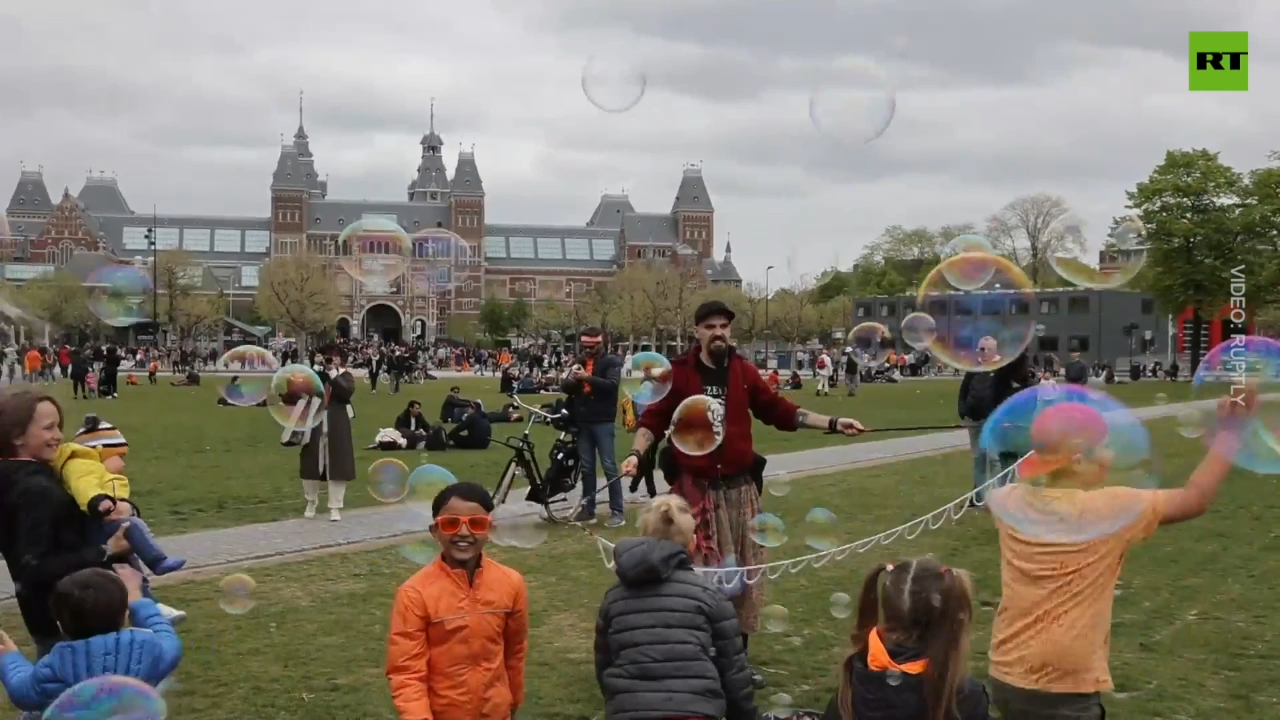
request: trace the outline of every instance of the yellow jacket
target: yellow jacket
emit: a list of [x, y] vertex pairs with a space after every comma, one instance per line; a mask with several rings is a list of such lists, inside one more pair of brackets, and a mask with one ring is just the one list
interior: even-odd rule
[[81, 508], [91, 515], [98, 516], [97, 505], [105, 496], [114, 499], [127, 499], [129, 495], [129, 480], [124, 476], [111, 473], [104, 466], [98, 451], [75, 443], [65, 443], [60, 446], [52, 463], [67, 490], [72, 494]]

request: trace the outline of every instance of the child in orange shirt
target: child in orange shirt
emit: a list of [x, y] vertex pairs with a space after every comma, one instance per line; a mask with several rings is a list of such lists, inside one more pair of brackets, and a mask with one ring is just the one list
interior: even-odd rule
[[[1100, 694], [1114, 689], [1108, 666], [1114, 590], [1128, 549], [1151, 536], [1160, 525], [1184, 522], [1206, 513], [1232, 466], [1238, 440], [1233, 431], [1218, 433], [1209, 451], [1181, 489], [1143, 489], [1105, 485], [1112, 458], [1105, 446], [1106, 423], [1096, 409], [1081, 403], [1070, 403], [1073, 419], [1054, 432], [1039, 433], [1036, 421], [1030, 429], [1035, 450], [1018, 464], [1018, 480], [1044, 479], [1044, 489], [1019, 481], [991, 491], [987, 501], [998, 531], [1001, 555], [1002, 600], [993, 623], [989, 672], [992, 699], [1006, 720], [1102, 720], [1106, 715]], [[1028, 537], [1000, 519], [1036, 512], [1062, 519], [1067, 530], [1093, 524], [1115, 530], [1100, 537], [1063, 535], [1052, 540]], [[1238, 403], [1224, 398], [1217, 410], [1226, 428], [1255, 412], [1256, 392], [1251, 390]]]
[[386, 672], [399, 720], [509, 720], [524, 701], [524, 666], [528, 645], [528, 605], [525, 581], [519, 573], [482, 555], [490, 531], [493, 502], [486, 488], [466, 481], [449, 485], [433, 499], [431, 533], [442, 549], [439, 557], [404, 583], [397, 592], [392, 611], [386, 661]]

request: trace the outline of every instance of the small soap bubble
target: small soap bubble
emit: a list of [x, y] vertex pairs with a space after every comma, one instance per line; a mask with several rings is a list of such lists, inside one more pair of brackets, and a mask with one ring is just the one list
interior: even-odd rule
[[640, 103], [644, 96], [648, 81], [647, 75], [629, 60], [615, 56], [591, 56], [582, 69], [581, 84], [584, 95], [593, 106], [607, 113], [623, 113], [633, 108]]
[[1169, 398], [1167, 394], [1162, 392], [1160, 393], [1156, 393], [1154, 397], [1154, 403], [1157, 405], [1164, 405], [1168, 404]]
[[672, 385], [672, 369], [670, 361], [661, 353], [653, 352], [640, 352], [633, 356], [630, 368], [631, 374], [623, 380], [622, 387], [631, 397], [637, 407], [650, 405], [660, 400], [670, 392]]
[[781, 518], [771, 513], [760, 513], [750, 520], [748, 530], [752, 540], [761, 546], [772, 548], [782, 546], [787, 540], [786, 528]]
[[777, 475], [766, 478], [765, 483], [765, 488], [768, 493], [776, 497], [783, 497], [790, 493], [791, 489], [791, 481], [789, 475]]
[[393, 282], [400, 279], [404, 273], [412, 256], [412, 244], [408, 235], [394, 219], [378, 216], [367, 216], [346, 226], [336, 244], [346, 249], [346, 254], [340, 255], [339, 264], [351, 277], [372, 289], [391, 290]]
[[863, 322], [855, 326], [849, 334], [848, 343], [859, 352], [864, 353], [875, 359], [881, 358], [894, 349], [894, 341], [892, 333], [884, 324], [876, 322]]
[[398, 548], [399, 554], [410, 562], [420, 566], [425, 566], [433, 563], [440, 553], [440, 548], [433, 538], [426, 538], [402, 544]]
[[937, 327], [935, 319], [931, 316], [924, 312], [915, 312], [906, 316], [901, 323], [901, 334], [904, 342], [915, 349], [922, 350], [927, 349], [933, 342], [937, 335]]
[[789, 611], [784, 607], [778, 604], [774, 604], [765, 607], [760, 610], [760, 618], [762, 624], [768, 632], [775, 633], [781, 633], [786, 631], [789, 627]]
[[724, 572], [714, 572], [708, 573], [714, 585], [723, 592], [727, 598], [733, 599], [741, 595], [747, 586], [745, 573], [739, 569], [740, 566], [736, 554], [730, 553], [721, 560], [716, 569]]
[[1207, 413], [1197, 409], [1187, 409], [1179, 412], [1176, 417], [1176, 430], [1183, 437], [1190, 439], [1200, 438], [1205, 434], [1207, 427]]
[[299, 363], [284, 366], [275, 372], [271, 379], [267, 406], [271, 416], [281, 427], [305, 430], [317, 427], [323, 420], [325, 413], [319, 409], [319, 401], [323, 400], [325, 393], [324, 385], [319, 376], [312, 368]]
[[229, 614], [236, 615], [242, 615], [247, 613], [257, 604], [252, 594], [256, 588], [256, 582], [249, 575], [242, 573], [237, 573], [225, 577], [219, 584], [221, 595], [219, 602], [220, 607]]
[[842, 619], [850, 617], [853, 611], [852, 600], [848, 594], [841, 592], [836, 592], [831, 595], [829, 600], [830, 604], [830, 612], [833, 617]]
[[368, 470], [368, 487], [371, 494], [378, 502], [389, 503], [395, 503], [405, 498], [409, 492], [409, 483], [410, 471], [407, 465], [398, 459], [392, 458], [381, 458], [372, 463]]
[[788, 718], [792, 715], [794, 701], [792, 697], [785, 693], [778, 693], [773, 695], [768, 699], [769, 705], [769, 714], [776, 718]]
[[414, 469], [407, 479], [409, 500], [427, 511], [436, 497], [444, 488], [459, 482], [454, 474], [441, 466], [433, 464], [426, 464]]
[[831, 550], [839, 546], [836, 528], [837, 518], [835, 514], [824, 508], [813, 508], [807, 513], [802, 527], [804, 539], [807, 546], [818, 551], [826, 551]]
[[1036, 337], [1043, 337], [1047, 331], [1046, 326], [1042, 323], [1037, 323], [1034, 328], [1034, 332]]
[[495, 545], [524, 549], [529, 549], [539, 546], [548, 539], [550, 529], [548, 523], [543, 518], [543, 507], [535, 503], [521, 500], [506, 502], [495, 509], [491, 515], [493, 523], [491, 528], [490, 539]]
[[42, 716], [43, 720], [165, 720], [167, 716], [167, 705], [160, 691], [145, 682], [131, 677], [119, 675], [104, 675], [86, 680], [66, 690], [46, 708]]

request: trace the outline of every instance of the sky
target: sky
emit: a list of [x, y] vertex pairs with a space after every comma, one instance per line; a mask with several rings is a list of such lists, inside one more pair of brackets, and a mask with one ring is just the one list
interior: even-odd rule
[[[0, 7], [0, 96], [9, 100], [0, 116], [0, 183], [16, 182], [20, 165], [43, 168], [51, 193], [77, 192], [89, 171], [114, 173], [134, 210], [266, 216], [281, 133], [290, 138], [297, 125], [299, 89], [304, 90], [306, 127], [319, 171], [328, 175], [330, 198], [402, 199], [418, 162], [432, 97], [450, 168], [460, 148], [472, 148], [485, 184], [488, 222], [584, 225], [602, 192], [627, 191], [639, 211], [667, 212], [686, 165], [700, 164], [714, 206], [716, 254], [732, 239], [734, 262], [748, 281], [763, 281], [768, 265], [773, 286], [801, 281], [833, 265], [847, 267], [886, 226], [979, 222], [1016, 196], [1046, 191], [1064, 197], [1096, 247], [1111, 217], [1123, 213], [1124, 192], [1145, 177], [1169, 148], [1210, 147], [1241, 170], [1262, 165], [1280, 139], [1266, 131], [1280, 125], [1280, 3], [1257, 0], [1079, 0], [1069, 3], [1015, 0], [461, 0], [279, 3], [226, 0], [218, 3], [68, 0]], [[1190, 93], [1187, 88], [1188, 31], [1250, 31], [1250, 92]], [[590, 100], [618, 109], [634, 99], [643, 76], [644, 95], [626, 112], [604, 112]], [[866, 143], [886, 118], [896, 108], [884, 133]]]

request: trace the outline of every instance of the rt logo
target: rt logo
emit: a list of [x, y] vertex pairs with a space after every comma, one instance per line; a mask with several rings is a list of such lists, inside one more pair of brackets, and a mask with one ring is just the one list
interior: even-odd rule
[[1189, 37], [1189, 91], [1245, 92], [1249, 90], [1248, 63], [1248, 32], [1190, 32]]

